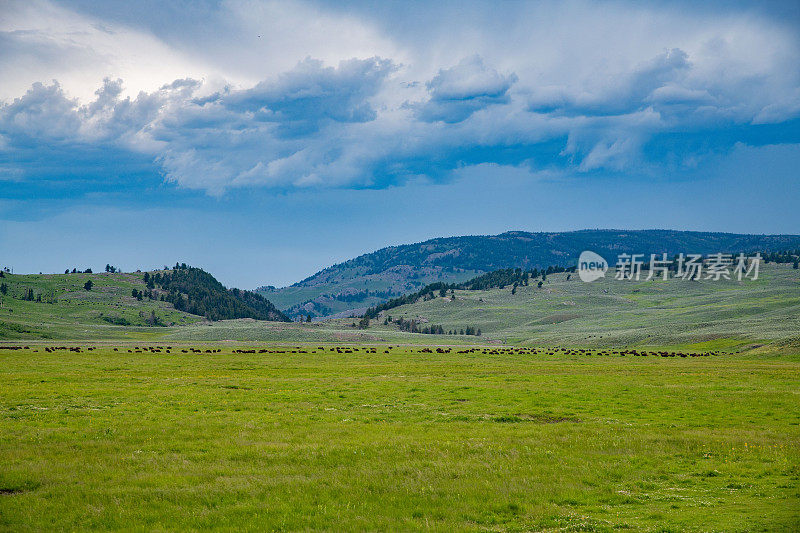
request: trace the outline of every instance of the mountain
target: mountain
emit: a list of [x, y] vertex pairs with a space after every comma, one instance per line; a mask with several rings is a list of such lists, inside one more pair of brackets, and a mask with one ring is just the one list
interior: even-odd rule
[[568, 232], [535, 233], [514, 231], [498, 235], [437, 238], [418, 243], [389, 247], [331, 266], [291, 286], [282, 288], [262, 287], [255, 290], [269, 299], [286, 314], [292, 317], [303, 315], [326, 316], [376, 305], [391, 298], [415, 291], [430, 283], [441, 281], [451, 283], [466, 281], [478, 274], [504, 268], [519, 267], [527, 269], [574, 265], [581, 251], [588, 249], [597, 252], [613, 264], [620, 253], [698, 253], [772, 251], [800, 248], [800, 235], [758, 235], [666, 230], [583, 230]]

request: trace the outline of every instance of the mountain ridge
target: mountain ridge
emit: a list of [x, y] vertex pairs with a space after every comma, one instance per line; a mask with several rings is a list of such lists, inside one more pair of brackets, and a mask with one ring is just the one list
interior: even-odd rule
[[263, 287], [256, 289], [289, 316], [326, 316], [357, 308], [368, 307], [439, 281], [451, 283], [464, 281], [476, 275], [503, 268], [545, 268], [549, 266], [568, 266], [575, 263], [581, 250], [591, 249], [613, 263], [618, 253], [696, 253], [772, 251], [800, 248], [800, 235], [770, 234], [750, 234], [659, 229], [639, 230], [611, 229], [593, 229], [561, 232], [530, 232], [514, 230], [495, 235], [477, 235], [440, 237], [414, 243], [389, 246], [330, 266], [294, 284], [283, 288]]

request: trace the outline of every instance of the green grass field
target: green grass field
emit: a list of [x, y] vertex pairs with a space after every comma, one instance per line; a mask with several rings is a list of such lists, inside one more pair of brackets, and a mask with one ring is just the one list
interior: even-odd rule
[[228, 346], [218, 353], [180, 353], [187, 346], [174, 344], [170, 353], [128, 353], [132, 345], [103, 345], [94, 351], [46, 353], [42, 344], [21, 350], [0, 349], [0, 529], [11, 531], [108, 529], [143, 530], [265, 530], [684, 531], [788, 531], [800, 529], [800, 356], [723, 355], [697, 358], [626, 357], [593, 354], [421, 353], [421, 348], [378, 347], [376, 352], [331, 353], [330, 347], [279, 348], [288, 353], [234, 354]]
[[[10, 290], [0, 306], [0, 469], [0, 530], [222, 530], [447, 531], [796, 531], [800, 523], [800, 272], [784, 265], [766, 265], [758, 282], [582, 282], [555, 274], [542, 286], [456, 292], [455, 300], [441, 297], [393, 309], [385, 314], [451, 328], [480, 327], [483, 336], [404, 333], [381, 318], [362, 331], [349, 318], [307, 324], [238, 320], [211, 322], [177, 311], [165, 302], [136, 300], [129, 293], [144, 286], [139, 274], [6, 275]], [[703, 357], [619, 356], [619, 348], [720, 353]], [[56, 297], [54, 304], [20, 299], [27, 288]], [[165, 327], [147, 327], [146, 318], [154, 310]], [[88, 277], [96, 282], [91, 292], [81, 288]], [[507, 345], [547, 347], [534, 352]], [[131, 325], [114, 325], [122, 317]]]

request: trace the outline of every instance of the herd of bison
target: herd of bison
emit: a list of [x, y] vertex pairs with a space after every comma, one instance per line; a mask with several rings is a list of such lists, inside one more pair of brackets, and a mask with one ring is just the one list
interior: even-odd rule
[[[579, 356], [584, 355], [654, 357], [703, 357], [724, 355], [721, 351], [686, 352], [655, 350], [623, 349], [593, 349], [553, 347], [547, 348], [503, 347], [477, 347], [455, 350], [451, 347], [431, 347], [417, 348], [397, 346], [378, 347], [364, 346], [359, 347], [349, 346], [320, 346], [313, 348], [296, 346], [294, 347], [284, 347], [237, 349], [229, 350], [233, 354], [307, 354], [328, 353], [351, 354], [355, 353], [376, 354], [381, 350], [386, 354], [395, 349], [402, 349], [404, 353], [473, 354], [498, 355], [554, 355]], [[133, 346], [121, 348], [113, 348], [114, 352], [166, 354], [176, 353], [211, 354], [224, 352], [221, 348], [157, 346]], [[78, 353], [95, 351], [98, 347], [62, 346], [42, 346], [42, 350], [47, 353], [66, 351]], [[31, 346], [0, 346], [0, 350], [30, 350]], [[34, 345], [33, 352], [38, 352], [39, 348]]]

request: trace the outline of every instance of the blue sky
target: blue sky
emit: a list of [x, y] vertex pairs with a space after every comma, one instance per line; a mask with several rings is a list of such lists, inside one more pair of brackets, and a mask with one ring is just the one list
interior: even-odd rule
[[456, 3], [222, 2], [12, 2], [4, 4], [0, 24], [0, 261], [23, 273], [115, 264], [130, 270], [184, 261], [207, 268], [227, 284], [247, 288], [292, 283], [330, 264], [384, 246], [446, 235], [497, 233], [508, 230], [553, 231], [599, 227], [684, 229], [763, 233], [800, 233], [800, 10], [796, 2], [736, 3], [626, 3], [552, 2]]

